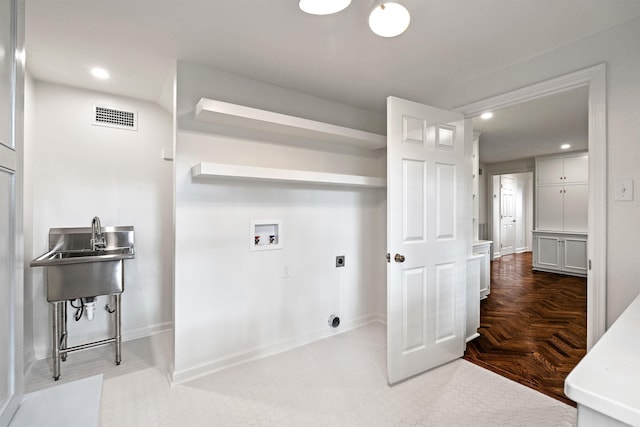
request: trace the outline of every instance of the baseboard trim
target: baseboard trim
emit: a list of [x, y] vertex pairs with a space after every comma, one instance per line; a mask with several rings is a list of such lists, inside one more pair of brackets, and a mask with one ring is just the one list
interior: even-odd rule
[[348, 321], [343, 320], [338, 328], [334, 329], [323, 329], [301, 336], [282, 340], [273, 344], [237, 353], [197, 366], [177, 371], [175, 369], [175, 365], [170, 365], [170, 371], [168, 375], [169, 382], [173, 385], [177, 385], [235, 366], [251, 361], [277, 354], [349, 331], [373, 322], [382, 322], [380, 313], [375, 313], [356, 318]]

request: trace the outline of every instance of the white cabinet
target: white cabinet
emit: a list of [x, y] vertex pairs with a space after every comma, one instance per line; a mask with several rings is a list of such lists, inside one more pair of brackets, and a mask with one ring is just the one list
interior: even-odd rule
[[540, 271], [556, 272], [585, 277], [587, 273], [587, 235], [582, 233], [547, 232], [539, 231], [533, 231], [533, 269]]
[[573, 183], [583, 183], [588, 181], [588, 155], [582, 152], [560, 157], [544, 158], [540, 158], [536, 160], [537, 174], [537, 181], [538, 185], [560, 184]]
[[553, 231], [586, 232], [588, 227], [588, 220], [587, 216], [588, 206], [588, 184], [569, 184], [565, 185], [556, 185], [538, 186], [537, 191], [537, 230]]
[[536, 211], [536, 228], [533, 235], [533, 266], [535, 270], [549, 271], [584, 276], [587, 272], [588, 191], [588, 154], [584, 152], [536, 158], [536, 197], [535, 201]]
[[473, 243], [473, 255], [478, 255], [482, 256], [482, 261], [480, 267], [480, 299], [486, 298], [490, 292], [490, 271], [491, 249], [492, 241], [486, 240], [482, 240]]
[[549, 231], [587, 232], [588, 222], [587, 216], [588, 204], [588, 155], [583, 152], [559, 156], [536, 158], [536, 230]]

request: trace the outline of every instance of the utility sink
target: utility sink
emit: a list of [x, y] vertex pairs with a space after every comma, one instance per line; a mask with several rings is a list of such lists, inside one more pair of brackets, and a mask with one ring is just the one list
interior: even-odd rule
[[124, 289], [124, 271], [123, 260], [135, 258], [134, 241], [134, 226], [101, 227], [98, 220], [98, 226], [73, 228], [52, 228], [49, 232], [49, 250], [29, 263], [33, 267], [39, 266], [47, 267], [47, 301], [52, 302], [123, 293]]
[[134, 258], [134, 251], [133, 247], [118, 247], [116, 248], [109, 248], [94, 250], [90, 249], [64, 250], [52, 250], [38, 257], [31, 262], [30, 266], [43, 266], [60, 265], [75, 264], [93, 262], [98, 262], [123, 259], [129, 259]]

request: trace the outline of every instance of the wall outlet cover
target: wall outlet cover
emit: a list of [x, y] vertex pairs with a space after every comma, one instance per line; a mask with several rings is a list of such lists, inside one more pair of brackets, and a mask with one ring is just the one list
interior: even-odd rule
[[614, 201], [634, 201], [634, 196], [633, 179], [617, 179], [614, 183]]

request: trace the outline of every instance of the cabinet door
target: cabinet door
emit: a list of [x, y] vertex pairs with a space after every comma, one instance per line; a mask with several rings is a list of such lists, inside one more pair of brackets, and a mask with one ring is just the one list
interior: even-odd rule
[[564, 190], [562, 186], [552, 186], [542, 187], [538, 187], [537, 212], [537, 229], [541, 230], [562, 231], [564, 226], [563, 221], [563, 210]]
[[564, 166], [563, 183], [588, 182], [588, 155], [585, 154], [580, 156], [570, 157], [564, 158]]
[[564, 198], [564, 231], [579, 232], [587, 232], [588, 226], [588, 184], [576, 184], [574, 185], [568, 185], [564, 186], [563, 194]]
[[535, 247], [534, 267], [554, 269], [560, 269], [562, 265], [561, 260], [561, 253], [559, 249], [560, 245], [560, 239], [558, 236], [548, 235], [536, 235], [534, 238], [534, 249]]
[[583, 274], [587, 274], [587, 240], [579, 237], [574, 238], [572, 237], [566, 237], [564, 240], [564, 264], [563, 268], [565, 271]]
[[539, 160], [537, 163], [537, 182], [539, 185], [556, 184], [560, 184], [564, 182], [564, 175], [563, 158], [554, 158], [552, 159]]

